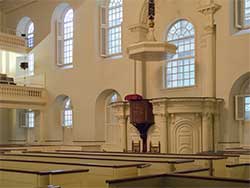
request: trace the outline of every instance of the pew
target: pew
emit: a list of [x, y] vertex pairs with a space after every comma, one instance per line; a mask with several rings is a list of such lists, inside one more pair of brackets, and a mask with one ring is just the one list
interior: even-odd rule
[[81, 169], [83, 168], [88, 169], [87, 182], [88, 187], [94, 187], [98, 188], [101, 187], [105, 187], [105, 181], [108, 179], [137, 176], [138, 174], [137, 168], [144, 168], [147, 164], [142, 163], [132, 164], [119, 164], [119, 163], [111, 165], [112, 164], [90, 163], [84, 163], [80, 161], [76, 162], [70, 162], [66, 161], [64, 162], [60, 162], [56, 159], [52, 161], [38, 160], [39, 159], [32, 160], [24, 159], [20, 159], [22, 157], [18, 157], [19, 159], [6, 159], [0, 158], [0, 166], [1, 168], [21, 170], [29, 168], [29, 169], [34, 171], [39, 169], [41, 171], [49, 171], [55, 169], [64, 169], [68, 170], [73, 169]]
[[207, 188], [249, 188], [250, 180], [235, 179], [229, 178], [210, 177], [202, 176], [181, 175], [179, 174], [156, 174], [158, 175], [139, 176], [141, 177], [125, 178], [121, 179], [109, 180], [106, 181], [108, 185], [109, 188], [142, 188], [140, 187], [149, 188], [164, 188], [168, 187], [181, 188], [202, 188], [200, 187]]
[[87, 186], [86, 175], [87, 171], [88, 173], [88, 169], [78, 169], [56, 170], [42, 171], [38, 169], [31, 169], [28, 167], [22, 169], [14, 168], [0, 167], [0, 187], [7, 188], [11, 187], [12, 188], [36, 188], [47, 187], [50, 185], [59, 185], [60, 187], [67, 188], [84, 188]]
[[241, 178], [246, 179], [250, 179], [250, 163], [240, 163], [238, 164], [234, 164], [226, 165], [227, 169], [228, 167], [228, 172], [230, 177]]
[[135, 157], [134, 158], [118, 157], [114, 157], [110, 156], [106, 157], [100, 156], [83, 156], [75, 154], [64, 154], [53, 152], [37, 152], [39, 153], [31, 152], [33, 153], [28, 152], [30, 153], [19, 154], [7, 153], [2, 156], [6, 156], [11, 157], [16, 156], [32, 160], [35, 158], [40, 158], [40, 160], [54, 160], [56, 157], [57, 161], [73, 161], [75, 162], [82, 161], [93, 163], [103, 163], [105, 162], [109, 164], [124, 163], [150, 163], [151, 165], [146, 168], [139, 168], [138, 171], [138, 175], [161, 173], [172, 172], [179, 169], [186, 169], [191, 168], [194, 164], [195, 161], [192, 159], [177, 159], [173, 158], [169, 159], [145, 158], [147, 159]]
[[[128, 161], [135, 160], [142, 162], [142, 161], [147, 162], [145, 161], [150, 162], [152, 163], [157, 161], [166, 160], [170, 161], [187, 160], [194, 160], [194, 162], [188, 161], [190, 162], [187, 161], [181, 164], [175, 164], [173, 169], [172, 167], [171, 170], [165, 171], [168, 169], [163, 169], [163, 167], [161, 163], [160, 165], [162, 169], [161, 171], [159, 168], [155, 168], [152, 172], [156, 171], [161, 172], [171, 172], [175, 170], [180, 170], [189, 169], [193, 167], [199, 167], [210, 168], [210, 175], [212, 176], [216, 176], [227, 177], [226, 166], [226, 161], [229, 156], [225, 157], [225, 156], [204, 155], [186, 154], [188, 155], [182, 154], [146, 154], [142, 154], [132, 153], [110, 152], [75, 152], [69, 151], [71, 152], [64, 152], [60, 151], [58, 152], [41, 152], [40, 154], [44, 153], [45, 154], [50, 154], [58, 156], [61, 154], [61, 155], [70, 156], [75, 156], [77, 157], [84, 156], [83, 158], [89, 158], [114, 160], [124, 160]], [[151, 169], [155, 167], [155, 165], [152, 165]], [[230, 156], [235, 158], [239, 156], [237, 156]], [[27, 152], [29, 153], [33, 153], [34, 155], [34, 152]], [[232, 164], [231, 162], [228, 164]]]

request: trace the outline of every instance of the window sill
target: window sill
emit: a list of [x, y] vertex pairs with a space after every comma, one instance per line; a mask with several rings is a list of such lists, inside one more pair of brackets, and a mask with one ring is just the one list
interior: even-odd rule
[[69, 69], [73, 68], [73, 63], [69, 64], [63, 64], [61, 65], [57, 64], [57, 67], [61, 69]]
[[72, 129], [74, 127], [72, 126], [62, 126], [63, 128]]
[[173, 91], [184, 90], [188, 90], [197, 88], [197, 85], [194, 85], [190, 86], [185, 86], [181, 87], [169, 88], [164, 87], [160, 90], [165, 91]]
[[123, 57], [122, 53], [118, 53], [120, 54], [105, 55], [101, 55], [101, 58], [106, 59], [121, 59]]
[[250, 28], [245, 28], [247, 29], [237, 29], [237, 31], [232, 35], [234, 36], [238, 36], [243, 35], [250, 34]]

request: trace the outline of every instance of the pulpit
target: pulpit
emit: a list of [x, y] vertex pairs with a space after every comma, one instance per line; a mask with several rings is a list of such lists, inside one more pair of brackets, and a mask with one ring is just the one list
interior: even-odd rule
[[129, 101], [130, 107], [130, 123], [134, 125], [136, 127], [140, 134], [143, 144], [143, 152], [147, 152], [147, 133], [149, 128], [154, 124], [154, 120], [152, 103], [147, 99], [142, 99], [142, 97], [136, 97], [129, 95], [131, 96], [127, 96], [125, 99]]

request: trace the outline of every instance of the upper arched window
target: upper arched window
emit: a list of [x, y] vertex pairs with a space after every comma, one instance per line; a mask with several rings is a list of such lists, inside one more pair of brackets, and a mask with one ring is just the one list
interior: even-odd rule
[[34, 34], [35, 30], [34, 23], [32, 21], [29, 17], [23, 17], [19, 22], [17, 26], [17, 33], [15, 33], [19, 36], [21, 36], [25, 38], [26, 40], [27, 47], [32, 48], [34, 47], [34, 36], [35, 36]]
[[74, 12], [72, 8], [66, 3], [61, 3], [55, 10], [52, 17], [52, 22], [54, 23], [55, 27], [56, 39], [57, 43], [56, 44], [56, 53], [57, 51], [56, 57], [57, 65], [60, 66], [71, 66], [73, 63], [73, 43], [74, 23]]
[[108, 0], [105, 5], [101, 7], [101, 55], [105, 57], [109, 56], [118, 55], [122, 53], [122, 31], [123, 11], [123, 0]]
[[246, 29], [250, 28], [250, 0], [235, 0], [235, 24], [238, 29]]
[[64, 56], [64, 64], [71, 64], [73, 61], [73, 9], [69, 9], [66, 13], [64, 17], [63, 28], [63, 48], [64, 48], [63, 52]]
[[27, 37], [27, 43], [28, 47], [32, 48], [34, 45], [34, 23], [32, 22], [30, 22], [28, 26]]
[[169, 29], [167, 33], [167, 41], [171, 44], [177, 45], [177, 53], [172, 56], [168, 56], [165, 73], [165, 87], [170, 88], [187, 87], [195, 85], [195, 34], [194, 27], [189, 21], [185, 20], [179, 20], [173, 24]]

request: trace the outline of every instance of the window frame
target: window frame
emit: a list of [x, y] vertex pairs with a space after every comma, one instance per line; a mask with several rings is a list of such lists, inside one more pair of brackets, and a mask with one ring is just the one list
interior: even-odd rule
[[[72, 105], [71, 100], [72, 99], [68, 98], [66, 100], [65, 98], [63, 109], [61, 116], [62, 116], [62, 127], [68, 128], [72, 128], [73, 126], [73, 109]], [[71, 122], [71, 124], [69, 125], [65, 122]], [[69, 112], [72, 114], [67, 113]]]
[[249, 20], [249, 24], [245, 24], [245, 5], [247, 0], [234, 0], [234, 15], [235, 23], [235, 27], [240, 30], [245, 30], [250, 29], [250, 22]]
[[[249, 105], [250, 107], [250, 102], [248, 103], [247, 104], [246, 100], [248, 97], [250, 101], [250, 95], [245, 95], [244, 106], [244, 120], [249, 122], [250, 120], [250, 114], [249, 116], [249, 120], [248, 118], [247, 120], [246, 110], [246, 106]], [[249, 111], [247, 111], [248, 112], [250, 113], [250, 109]]]
[[[71, 68], [73, 67], [74, 57], [73, 59], [74, 53], [74, 29], [75, 23], [74, 19], [75, 19], [74, 15], [74, 10], [71, 6], [67, 6], [61, 13], [59, 17], [57, 18], [56, 23], [55, 36], [56, 34], [56, 65], [59, 67]], [[70, 10], [72, 10], [73, 11], [72, 28], [72, 38], [67, 39], [67, 41], [71, 41], [72, 39], [72, 55], [72, 62], [68, 63], [65, 63], [65, 30], [64, 32], [65, 23], [64, 21], [65, 17]]]
[[[100, 56], [104, 58], [115, 57], [117, 57], [122, 56], [123, 52], [123, 39], [122, 41], [123, 35], [123, 20], [124, 16], [123, 14], [124, 10], [123, 5], [123, 0], [121, 0], [121, 6], [112, 7], [112, 8], [109, 7], [110, 3], [111, 0], [106, 0], [104, 4], [100, 6], [100, 21], [99, 25], [100, 29], [100, 46], [99, 44], [100, 52]], [[110, 43], [109, 31], [115, 28], [120, 28], [120, 36], [121, 34], [120, 45], [121, 51], [117, 53], [109, 53], [109, 41]], [[121, 24], [113, 26], [109, 26], [109, 13], [111, 9], [118, 9], [121, 8]]]
[[235, 95], [235, 107], [234, 105], [235, 111], [235, 120], [239, 121], [243, 121], [248, 122], [250, 121], [250, 119], [246, 119], [246, 110], [245, 112], [246, 104], [246, 98], [249, 97], [250, 97], [250, 94], [246, 93], [248, 94], [245, 94]]
[[[27, 47], [29, 48], [33, 48], [35, 44], [35, 26], [33, 21], [31, 19], [27, 24], [25, 30], [27, 43]], [[33, 25], [33, 32], [31, 33], [29, 33], [29, 30], [31, 25]], [[29, 41], [31, 40], [32, 41], [31, 44], [33, 45], [29, 45], [30, 43]], [[32, 36], [30, 39], [29, 36]]]
[[[176, 20], [168, 27], [165, 37], [165, 40], [168, 42], [173, 43], [175, 42], [189, 40], [187, 39], [194, 40], [192, 41], [194, 42], [189, 44], [190, 46], [193, 44], [193, 50], [191, 47], [189, 51], [185, 50], [182, 52], [191, 52], [194, 54], [192, 55], [186, 56], [178, 58], [168, 58], [166, 59], [162, 69], [163, 73], [163, 89], [170, 90], [189, 89], [197, 86], [197, 75], [196, 56], [196, 51], [197, 47], [196, 38], [196, 32], [194, 24], [189, 20], [185, 18], [181, 18]], [[185, 21], [192, 25], [193, 35], [188, 36], [180, 38], [170, 40], [169, 42], [168, 37], [171, 29], [179, 22], [182, 22], [180, 21]], [[178, 61], [183, 61], [181, 66], [183, 69], [181, 73], [182, 73], [182, 79], [181, 77], [182, 82], [182, 86], [178, 86], [178, 79], [176, 81], [177, 81], [177, 86], [174, 86], [168, 87], [168, 64], [172, 62], [176, 62], [177, 66], [173, 66], [177, 68], [176, 76], [178, 77], [179, 74], [178, 67], [180, 68], [180, 65], [178, 65]], [[184, 60], [192, 60], [193, 58], [193, 63], [190, 63], [189, 61], [188, 65], [189, 71], [188, 70], [189, 76], [189, 80], [188, 78], [189, 84], [190, 84], [192, 78], [193, 79], [194, 79], [194, 85], [184, 85], [185, 78], [184, 73], [185, 73], [184, 68], [185, 67]], [[194, 66], [194, 70], [192, 71], [190, 71], [190, 66], [192, 65]], [[190, 77], [190, 73], [193, 72], [193, 78]], [[175, 55], [170, 55], [173, 56]]]
[[[27, 120], [26, 119], [27, 128], [35, 128], [35, 112], [33, 111], [29, 111], [27, 112], [26, 113], [26, 118]], [[31, 125], [32, 123], [32, 127]]]

